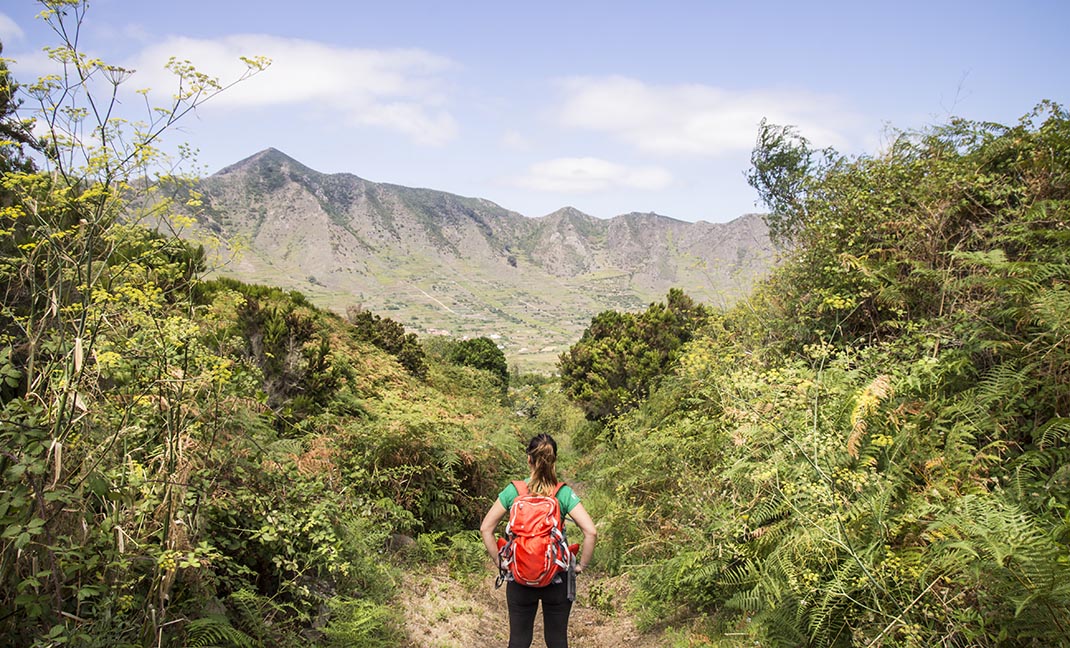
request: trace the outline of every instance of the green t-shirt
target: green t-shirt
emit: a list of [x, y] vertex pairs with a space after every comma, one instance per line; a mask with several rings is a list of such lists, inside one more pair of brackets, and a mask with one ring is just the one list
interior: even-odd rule
[[[567, 515], [573, 508], [580, 503], [580, 499], [570, 486], [565, 485], [557, 492], [557, 498], [563, 515]], [[513, 502], [519, 496], [516, 486], [512, 483], [510, 483], [499, 493], [498, 500], [507, 511]]]

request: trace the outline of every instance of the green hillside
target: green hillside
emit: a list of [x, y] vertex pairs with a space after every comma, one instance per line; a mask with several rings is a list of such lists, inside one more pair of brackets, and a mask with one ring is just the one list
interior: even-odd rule
[[1070, 114], [1046, 102], [1013, 126], [957, 121], [919, 133], [902, 133], [881, 156], [852, 158], [812, 150], [791, 128], [763, 125], [750, 178], [771, 206], [770, 225], [790, 251], [784, 265], [745, 302], [709, 322], [645, 401], [605, 425], [588, 467], [604, 490], [599, 516], [610, 538], [603, 558], [638, 583], [633, 606], [649, 625], [686, 626], [715, 645], [836, 646], [1063, 646], [1070, 635], [1070, 249]]

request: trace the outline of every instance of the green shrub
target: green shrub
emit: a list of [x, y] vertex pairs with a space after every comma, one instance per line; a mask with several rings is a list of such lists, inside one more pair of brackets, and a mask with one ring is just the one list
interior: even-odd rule
[[398, 614], [387, 606], [363, 599], [335, 599], [330, 602], [330, 621], [323, 630], [324, 638], [324, 645], [333, 648], [393, 648], [400, 645], [403, 635]]

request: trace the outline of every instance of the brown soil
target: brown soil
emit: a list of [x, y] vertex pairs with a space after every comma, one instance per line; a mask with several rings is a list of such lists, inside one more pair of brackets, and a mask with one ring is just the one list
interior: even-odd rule
[[[406, 573], [400, 588], [398, 602], [404, 614], [409, 639], [406, 648], [502, 648], [508, 643], [508, 622], [504, 587], [495, 590], [493, 576], [489, 574], [480, 580], [474, 577], [465, 582], [450, 577], [444, 565], [422, 573]], [[615, 648], [658, 647], [666, 645], [658, 636], [640, 633], [622, 607], [626, 594], [626, 584], [620, 579], [584, 575], [579, 577], [577, 599], [572, 611], [569, 627], [570, 646], [574, 648]], [[535, 623], [535, 639], [531, 648], [545, 648], [541, 633], [541, 612]]]

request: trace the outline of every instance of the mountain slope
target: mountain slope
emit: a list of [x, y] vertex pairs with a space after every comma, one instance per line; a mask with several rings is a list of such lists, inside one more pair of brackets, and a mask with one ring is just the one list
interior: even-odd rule
[[367, 181], [352, 174], [321, 174], [274, 149], [264, 150], [201, 181], [204, 207], [199, 220], [231, 241], [244, 241], [244, 251], [217, 271], [240, 279], [301, 290], [319, 304], [338, 310], [357, 304], [393, 317], [420, 334], [446, 331], [455, 336], [486, 335], [498, 340], [513, 363], [546, 369], [560, 351], [575, 340], [594, 314], [606, 309], [635, 310], [664, 297], [670, 287], [680, 287], [696, 299], [717, 305], [729, 304], [745, 292], [772, 264], [772, 250], [762, 218], [752, 214], [724, 224], [690, 223], [654, 214], [630, 213], [604, 221], [569, 207], [532, 219], [483, 199]]

